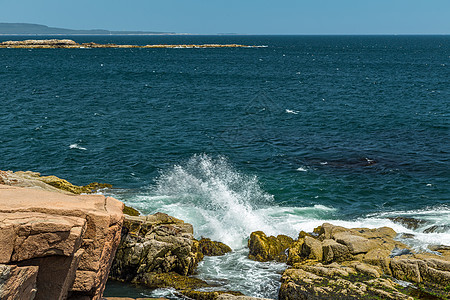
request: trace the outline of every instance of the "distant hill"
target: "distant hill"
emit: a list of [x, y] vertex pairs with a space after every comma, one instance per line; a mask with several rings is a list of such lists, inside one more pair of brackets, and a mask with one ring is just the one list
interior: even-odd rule
[[0, 23], [0, 35], [134, 35], [157, 34], [172, 34], [174, 33], [162, 32], [133, 31], [113, 31], [100, 29], [84, 30], [79, 30], [60, 28], [53, 27], [49, 27], [44, 25], [24, 23]]

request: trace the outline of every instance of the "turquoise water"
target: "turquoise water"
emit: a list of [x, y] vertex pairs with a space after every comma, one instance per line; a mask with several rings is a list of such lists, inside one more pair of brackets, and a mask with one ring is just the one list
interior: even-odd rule
[[[183, 36], [109, 37], [70, 37], [79, 42], [154, 44], [238, 43], [265, 47], [251, 48], [186, 49], [0, 49], [0, 169], [31, 170], [66, 178], [79, 185], [97, 181], [112, 183], [116, 189], [106, 191], [146, 213], [164, 211], [194, 224], [196, 236], [206, 236], [229, 243], [236, 252], [222, 259], [224, 273], [212, 269], [221, 263], [210, 259], [201, 265], [198, 276], [210, 280], [225, 280], [224, 286], [241, 290], [253, 295], [276, 297], [277, 279], [267, 275], [264, 270], [279, 271], [280, 265], [258, 267], [245, 260], [245, 242], [251, 231], [262, 230], [271, 234], [285, 233], [295, 237], [300, 230], [311, 230], [325, 221], [346, 226], [390, 226], [399, 232], [414, 233], [413, 246], [422, 249], [431, 243], [450, 243], [450, 234], [445, 226], [450, 224], [450, 147], [449, 136], [450, 114], [450, 36]], [[428, 220], [428, 224], [414, 231], [393, 223], [387, 218], [400, 215]], [[238, 270], [245, 270], [244, 264], [254, 276], [253, 288], [243, 286]], [[443, 225], [441, 232], [427, 234], [422, 232], [431, 225]], [[235, 270], [225, 267], [232, 265], [228, 259], [236, 263]], [[18, 37], [0, 37], [2, 41]]]

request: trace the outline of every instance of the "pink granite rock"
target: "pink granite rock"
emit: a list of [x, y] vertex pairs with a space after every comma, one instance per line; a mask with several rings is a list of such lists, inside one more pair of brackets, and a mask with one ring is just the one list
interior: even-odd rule
[[[37, 189], [0, 185], [0, 262], [13, 270], [36, 270], [37, 276], [33, 282], [36, 286], [35, 299], [101, 299], [113, 258], [120, 240], [120, 236], [123, 220], [123, 204], [116, 199], [99, 195], [72, 195]], [[9, 280], [2, 285], [3, 291], [14, 290], [13, 281]], [[28, 282], [32, 282], [33, 276], [25, 276]], [[0, 299], [17, 299], [12, 296], [5, 297]], [[19, 299], [34, 299], [31, 296]]]

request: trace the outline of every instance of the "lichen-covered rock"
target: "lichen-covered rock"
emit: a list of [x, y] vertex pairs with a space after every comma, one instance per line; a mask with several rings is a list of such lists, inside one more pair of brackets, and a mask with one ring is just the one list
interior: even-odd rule
[[193, 237], [193, 229], [191, 224], [189, 224], [163, 213], [157, 213], [153, 215], [135, 217], [129, 216], [125, 216], [124, 226], [123, 226], [121, 242], [117, 251], [115, 259], [111, 269], [110, 277], [116, 280], [140, 282], [150, 282], [148, 279], [144, 280], [145, 274], [164, 273], [173, 272], [184, 276], [192, 274], [199, 261], [202, 259], [203, 255], [198, 252], [198, 246]]
[[226, 254], [227, 253], [233, 251], [230, 247], [223, 243], [215, 241], [213, 241], [208, 238], [203, 238], [198, 241], [198, 251], [202, 253], [203, 255], [208, 256], [221, 256]]
[[257, 231], [252, 233], [251, 233], [249, 241], [248, 240], [249, 253], [248, 257], [253, 260], [264, 262], [266, 261], [275, 260], [281, 262], [287, 262], [287, 249], [293, 244], [294, 240], [288, 236], [282, 235], [278, 235], [277, 237], [271, 236], [267, 237], [262, 231]]

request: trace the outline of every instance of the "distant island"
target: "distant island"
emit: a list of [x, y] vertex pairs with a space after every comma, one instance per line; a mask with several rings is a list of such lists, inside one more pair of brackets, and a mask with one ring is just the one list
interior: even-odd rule
[[113, 31], [101, 29], [83, 30], [78, 30], [61, 28], [51, 27], [44, 25], [25, 23], [0, 23], [0, 35], [155, 35], [172, 34], [176, 34], [171, 32], [162, 32], [140, 31]]
[[141, 45], [114, 44], [112, 43], [104, 44], [100, 44], [92, 42], [79, 44], [72, 40], [68, 39], [49, 39], [45, 40], [32, 40], [10, 41], [0, 42], [0, 48], [15, 48], [38, 49], [42, 49], [67, 48], [71, 49], [92, 48], [253, 48], [266, 47], [264, 46], [251, 46], [236, 44], [165, 44]]

